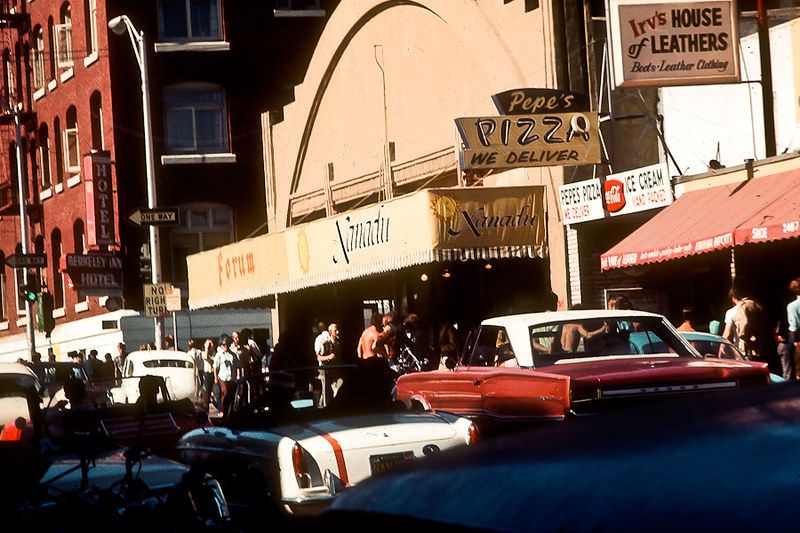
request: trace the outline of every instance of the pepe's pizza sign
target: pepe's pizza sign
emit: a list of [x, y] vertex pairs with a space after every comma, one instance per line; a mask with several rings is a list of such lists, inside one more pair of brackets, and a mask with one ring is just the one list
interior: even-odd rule
[[614, 81], [617, 87], [631, 87], [731, 83], [739, 81], [738, 38], [735, 1], [731, 0], [703, 1], [649, 0], [607, 0], [606, 8]]

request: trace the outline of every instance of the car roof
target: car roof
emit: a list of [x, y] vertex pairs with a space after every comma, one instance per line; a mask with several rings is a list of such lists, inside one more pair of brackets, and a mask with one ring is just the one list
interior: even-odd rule
[[0, 362], [0, 374], [20, 374], [29, 375], [35, 377], [35, 373], [27, 366], [23, 364], [15, 362]]
[[489, 325], [507, 327], [512, 327], [527, 326], [552, 322], [579, 320], [588, 320], [602, 318], [637, 317], [652, 317], [663, 318], [662, 315], [647, 312], [630, 310], [620, 310], [591, 309], [583, 310], [561, 311], [519, 314], [499, 316], [485, 319], [480, 323], [483, 325]]
[[144, 350], [142, 351], [135, 351], [128, 354], [127, 359], [134, 363], [142, 362], [151, 360], [162, 359], [175, 359], [193, 362], [194, 358], [185, 352], [176, 350]]
[[678, 331], [682, 336], [688, 340], [705, 340], [710, 341], [723, 342], [728, 343], [729, 341], [721, 336], [705, 332], [689, 331]]

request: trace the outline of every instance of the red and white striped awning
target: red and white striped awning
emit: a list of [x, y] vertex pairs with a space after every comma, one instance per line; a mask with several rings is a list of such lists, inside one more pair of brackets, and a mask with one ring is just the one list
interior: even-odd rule
[[800, 236], [800, 171], [791, 171], [773, 175], [755, 178], [744, 182], [718, 186], [686, 193], [601, 256], [601, 269], [605, 270], [660, 262], [750, 243], [764, 242]]

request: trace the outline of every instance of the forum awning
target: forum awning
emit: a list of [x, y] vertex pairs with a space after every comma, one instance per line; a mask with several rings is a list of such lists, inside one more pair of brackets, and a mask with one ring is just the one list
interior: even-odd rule
[[746, 243], [771, 241], [800, 235], [800, 172], [792, 171], [753, 179], [744, 182], [718, 186], [686, 193], [632, 233], [622, 241], [601, 256], [601, 270], [654, 263], [727, 248]]
[[426, 189], [388, 201], [289, 228], [281, 232], [250, 239], [190, 256], [187, 261], [189, 268], [189, 303], [192, 308], [213, 306], [347, 280], [429, 262], [514, 257], [545, 257], [546, 250], [545, 190], [543, 186]]

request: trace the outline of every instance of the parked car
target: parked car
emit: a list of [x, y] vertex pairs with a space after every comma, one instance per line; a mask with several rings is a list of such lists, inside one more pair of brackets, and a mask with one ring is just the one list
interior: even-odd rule
[[626, 531], [670, 532], [681, 531], [779, 531], [800, 520], [796, 497], [800, 489], [800, 455], [796, 452], [800, 436], [800, 386], [790, 383], [770, 387], [726, 390], [706, 397], [702, 403], [690, 397], [675, 397], [650, 405], [629, 406], [576, 420], [571, 424], [547, 424], [483, 442], [367, 481], [340, 496], [318, 520], [318, 529], [335, 531], [348, 524], [359, 524], [359, 529], [379, 531], [501, 531], [505, 532]]
[[[32, 384], [24, 385], [0, 375], [0, 406], [13, 405], [17, 410], [16, 415], [26, 421], [25, 430], [13, 440], [0, 440], [0, 505], [4, 526], [50, 531], [116, 529], [126, 531], [148, 527], [160, 530], [186, 530], [227, 526], [229, 516], [226, 499], [218, 483], [209, 475], [195, 471], [176, 461], [150, 455], [147, 451], [150, 443], [146, 438], [130, 448], [122, 448], [103, 430], [101, 410], [89, 407], [68, 409], [56, 408], [40, 410], [40, 393]], [[58, 432], [53, 429], [54, 417], [58, 417]], [[147, 425], [146, 414], [139, 421]]]
[[109, 387], [99, 383], [93, 383], [87, 376], [83, 367], [75, 362], [42, 362], [37, 364], [40, 370], [44, 401], [45, 405], [54, 405], [60, 401], [65, 401], [64, 386], [70, 378], [76, 379], [85, 383], [87, 392], [95, 405], [102, 406], [111, 403], [109, 392]]
[[[445, 410], [477, 420], [483, 424], [555, 419], [562, 419], [572, 412], [581, 413], [612, 403], [670, 394], [707, 391], [769, 383], [769, 373], [764, 363], [703, 358], [662, 316], [644, 312], [608, 310], [586, 310], [504, 316], [485, 320], [471, 337], [461, 358], [451, 370], [411, 373], [399, 377], [396, 395], [400, 400], [417, 403], [427, 409]], [[660, 347], [653, 353], [643, 352], [632, 339], [647, 339], [648, 345]]]
[[127, 357], [122, 369], [122, 386], [112, 388], [110, 392], [115, 403], [135, 403], [139, 396], [138, 378], [147, 375], [162, 376], [165, 380], [171, 399], [176, 400], [187, 398], [194, 401], [199, 398], [199, 384], [197, 379], [194, 358], [185, 352], [174, 350], [148, 350], [131, 352]]
[[[292, 380], [281, 382], [275, 372], [268, 374], [265, 391], [257, 407], [240, 405], [242, 415], [231, 414], [225, 427], [199, 429], [184, 436], [178, 446], [183, 460], [194, 467], [203, 468], [219, 479], [231, 499], [232, 508], [239, 505], [243, 512], [240, 516], [246, 521], [248, 511], [257, 513], [256, 519], [265, 520], [268, 515], [280, 521], [286, 514], [305, 516], [316, 514], [329, 505], [336, 495], [373, 475], [381, 474], [401, 464], [476, 442], [479, 434], [471, 421], [448, 413], [407, 412], [403, 404], [391, 401], [391, 380], [376, 374], [365, 365], [348, 374], [335, 397], [324, 408], [316, 407], [311, 398], [296, 400]], [[375, 385], [380, 380], [386, 385]]]

